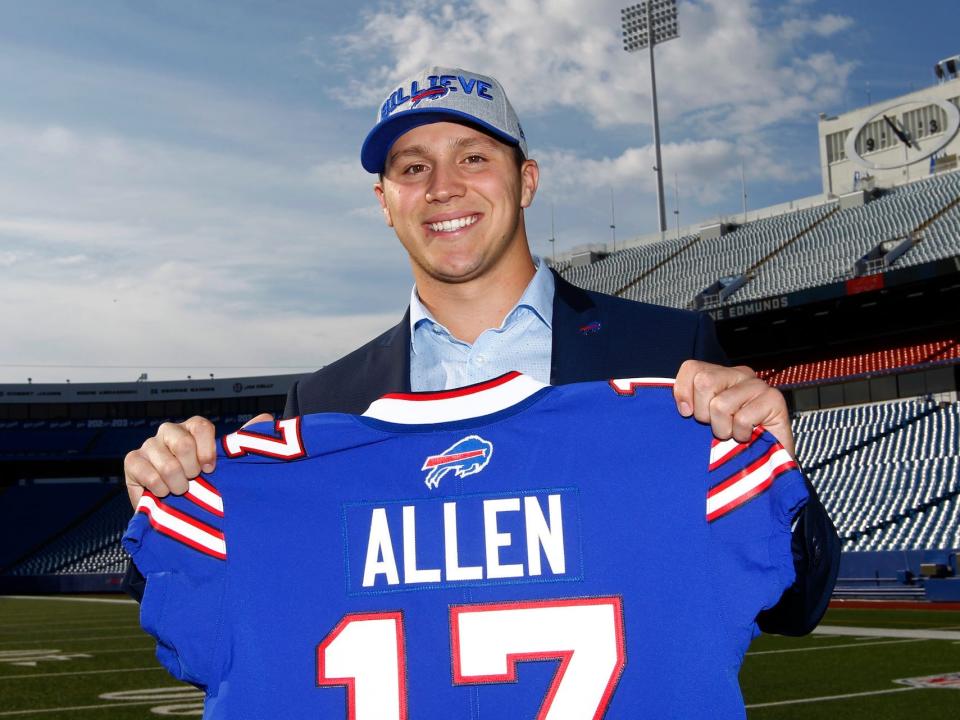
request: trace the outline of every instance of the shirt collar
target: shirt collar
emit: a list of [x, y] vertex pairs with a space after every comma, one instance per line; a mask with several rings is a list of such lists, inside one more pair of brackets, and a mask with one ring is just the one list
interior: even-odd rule
[[[534, 256], [536, 271], [521, 297], [512, 309], [506, 314], [503, 325], [519, 307], [529, 307], [547, 328], [552, 330], [553, 301], [555, 292], [555, 281], [552, 273], [541, 258]], [[411, 290], [410, 309], [410, 330], [412, 351], [416, 353], [415, 340], [417, 328], [423, 324], [434, 325], [449, 333], [447, 329], [436, 320], [419, 298], [415, 285]]]

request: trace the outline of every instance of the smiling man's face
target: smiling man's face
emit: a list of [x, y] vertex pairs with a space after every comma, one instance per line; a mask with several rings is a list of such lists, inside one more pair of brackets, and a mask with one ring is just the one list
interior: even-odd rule
[[417, 285], [422, 289], [430, 283], [464, 283], [482, 277], [514, 272], [524, 263], [524, 271], [531, 265], [521, 210], [530, 205], [537, 187], [538, 171], [535, 161], [527, 160], [518, 168], [514, 148], [468, 126], [449, 122], [437, 122], [414, 128], [397, 139], [389, 152], [383, 179], [374, 187], [388, 224], [393, 228], [410, 256]]

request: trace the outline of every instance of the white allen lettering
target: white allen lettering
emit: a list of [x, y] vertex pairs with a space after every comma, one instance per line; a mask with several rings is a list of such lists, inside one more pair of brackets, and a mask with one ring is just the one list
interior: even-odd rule
[[460, 580], [480, 580], [483, 576], [483, 568], [479, 566], [460, 567], [459, 562], [459, 545], [457, 535], [456, 502], [444, 502], [444, 542], [446, 578], [453, 581]]
[[[497, 498], [462, 498], [455, 501], [431, 501], [391, 507], [370, 507], [362, 585], [366, 588], [403, 585], [421, 585], [521, 578], [555, 577], [567, 574], [566, 539], [564, 533], [563, 495], [555, 493], [550, 495]], [[395, 547], [390, 523], [401, 546]], [[402, 553], [402, 568], [398, 566], [397, 553]], [[504, 562], [505, 557], [515, 562]]]
[[510, 578], [523, 576], [523, 566], [519, 564], [500, 565], [500, 548], [511, 545], [512, 534], [505, 532], [499, 532], [497, 514], [508, 512], [518, 512], [520, 508], [520, 498], [502, 498], [498, 499], [485, 500], [483, 504], [484, 514], [484, 530], [486, 553], [487, 578]]
[[389, 585], [396, 585], [400, 582], [385, 508], [374, 508], [371, 517], [370, 527], [364, 571], [363, 587], [372, 587], [375, 583], [377, 575], [384, 574]]
[[561, 504], [559, 495], [550, 495], [548, 499], [549, 523], [545, 520], [538, 498], [530, 496], [524, 498], [524, 504], [528, 561], [528, 571], [531, 576], [538, 576], [542, 574], [540, 549], [542, 549], [553, 574], [563, 574], [565, 570], [565, 552], [564, 547]]
[[403, 506], [403, 545], [404, 567], [404, 584], [418, 583], [441, 582], [441, 569], [418, 569], [416, 555], [416, 519], [414, 506]]

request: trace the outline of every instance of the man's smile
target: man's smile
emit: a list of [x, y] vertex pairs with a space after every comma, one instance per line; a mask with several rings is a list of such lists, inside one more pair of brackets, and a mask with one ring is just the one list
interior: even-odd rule
[[455, 232], [476, 223], [480, 218], [480, 214], [471, 214], [452, 218], [444, 219], [435, 219], [425, 223], [429, 229], [435, 232], [444, 233]]

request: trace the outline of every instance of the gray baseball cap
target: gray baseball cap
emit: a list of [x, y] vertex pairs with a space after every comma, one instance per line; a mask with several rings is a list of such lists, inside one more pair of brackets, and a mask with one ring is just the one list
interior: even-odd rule
[[418, 126], [441, 121], [461, 122], [473, 125], [508, 144], [519, 147], [525, 158], [528, 154], [526, 140], [516, 114], [499, 82], [494, 78], [461, 69], [434, 66], [425, 69], [402, 82], [399, 87], [388, 95], [378, 111], [373, 129], [368, 133], [361, 150], [361, 164], [369, 173], [383, 172], [389, 150], [400, 135]]

